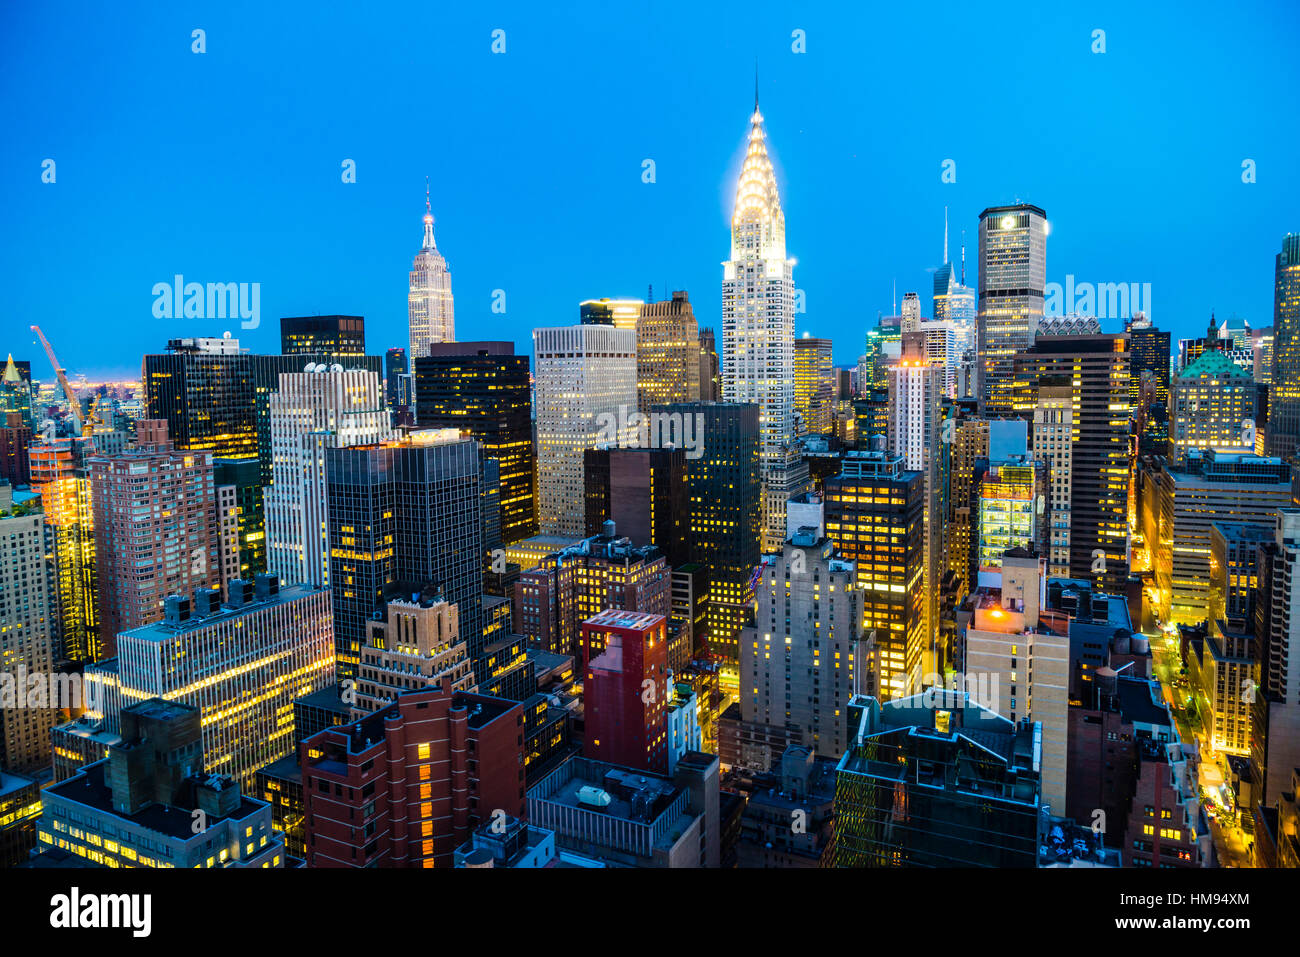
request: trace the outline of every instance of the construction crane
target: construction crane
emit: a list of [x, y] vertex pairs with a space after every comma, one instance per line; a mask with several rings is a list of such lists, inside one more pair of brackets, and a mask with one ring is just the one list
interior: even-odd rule
[[83, 423], [80, 413], [80, 405], [66, 376], [64, 368], [60, 366], [51, 345], [38, 326], [32, 324], [31, 329], [37, 334], [43, 346], [61, 387], [68, 401], [73, 425], [73, 431], [84, 436], [92, 434], [94, 426], [88, 417]]

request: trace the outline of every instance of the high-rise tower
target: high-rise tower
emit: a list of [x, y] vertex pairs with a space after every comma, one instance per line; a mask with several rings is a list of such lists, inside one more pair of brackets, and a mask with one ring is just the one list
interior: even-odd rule
[[409, 360], [413, 363], [415, 358], [426, 355], [428, 344], [455, 341], [455, 331], [453, 301], [450, 272], [445, 259], [436, 247], [433, 229], [434, 221], [426, 187], [426, 212], [424, 216], [424, 237], [422, 247], [415, 257], [410, 271], [408, 305], [410, 344]]
[[1026, 204], [985, 209], [980, 215], [977, 338], [980, 412], [985, 414], [1006, 415], [1012, 412], [1013, 356], [1033, 345], [1039, 321], [1043, 318], [1045, 281], [1046, 213], [1040, 208]]
[[794, 305], [793, 260], [786, 257], [784, 218], [756, 92], [746, 155], [738, 184], [731, 228], [731, 258], [723, 264], [723, 400], [758, 404], [760, 415], [760, 461], [763, 490], [763, 549], [779, 550], [785, 537], [786, 501], [806, 490], [808, 472], [794, 448]]

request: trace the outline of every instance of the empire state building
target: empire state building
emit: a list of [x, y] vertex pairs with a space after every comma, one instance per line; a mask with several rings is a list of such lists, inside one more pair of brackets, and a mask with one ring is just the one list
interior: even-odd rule
[[787, 500], [808, 490], [808, 471], [794, 444], [794, 359], [795, 353], [793, 260], [786, 257], [785, 222], [756, 92], [746, 155], [737, 188], [731, 228], [731, 257], [723, 263], [722, 308], [723, 342], [722, 381], [724, 401], [758, 404], [760, 416], [760, 467], [763, 486], [763, 551], [779, 550], [785, 538]]
[[436, 247], [433, 230], [434, 219], [426, 189], [426, 212], [424, 216], [424, 238], [422, 247], [415, 257], [409, 276], [408, 310], [410, 346], [409, 361], [413, 370], [415, 358], [428, 355], [429, 344], [455, 341], [454, 312], [450, 273], [445, 259]]

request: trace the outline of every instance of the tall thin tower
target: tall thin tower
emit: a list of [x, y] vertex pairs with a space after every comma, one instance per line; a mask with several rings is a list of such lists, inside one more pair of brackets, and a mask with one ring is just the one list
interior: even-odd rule
[[424, 234], [422, 248], [415, 256], [409, 278], [408, 310], [410, 343], [409, 361], [427, 355], [429, 344], [455, 341], [454, 311], [450, 272], [445, 259], [436, 247], [433, 228], [434, 221], [426, 184], [426, 212], [423, 218]]
[[807, 468], [794, 449], [794, 304], [793, 261], [786, 256], [785, 223], [772, 163], [766, 147], [766, 137], [756, 89], [747, 150], [737, 189], [731, 229], [731, 257], [723, 265], [722, 311], [723, 339], [722, 385], [724, 401], [758, 404], [760, 416], [760, 471], [763, 487], [763, 551], [779, 551], [784, 537], [787, 499], [806, 490]]

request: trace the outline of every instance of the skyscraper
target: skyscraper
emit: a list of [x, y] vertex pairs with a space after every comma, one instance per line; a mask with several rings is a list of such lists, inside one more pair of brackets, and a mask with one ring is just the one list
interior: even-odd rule
[[943, 557], [946, 553], [946, 524], [949, 462], [949, 444], [943, 441], [943, 413], [944, 369], [912, 351], [890, 369], [888, 450], [903, 458], [903, 469], [922, 472], [924, 485], [923, 526], [923, 586], [925, 598], [925, 636], [927, 660], [923, 664], [923, 673], [936, 673], [939, 669], [934, 653], [939, 627], [939, 583], [943, 573]]
[[834, 405], [835, 387], [831, 339], [806, 336], [795, 340], [795, 406], [801, 434], [824, 435], [831, 431], [831, 417]]
[[330, 584], [330, 554], [328, 534], [328, 489], [325, 471], [325, 449], [386, 442], [393, 437], [388, 412], [382, 401], [378, 376], [365, 370], [332, 371], [323, 365], [310, 367], [310, 371], [281, 374], [277, 391], [271, 393], [269, 410], [273, 465], [272, 482], [265, 489], [264, 506], [268, 569], [287, 583], [305, 582], [319, 588]]
[[731, 256], [723, 265], [722, 304], [724, 352], [722, 362], [723, 397], [725, 401], [758, 404], [760, 412], [764, 550], [779, 550], [785, 535], [786, 501], [806, 490], [808, 470], [794, 447], [794, 314], [796, 293], [792, 272], [794, 260], [787, 258], [784, 217], [756, 94], [746, 155], [737, 188], [731, 228]]
[[867, 668], [872, 670], [878, 695], [884, 700], [901, 697], [920, 684], [925, 655], [931, 646], [926, 636], [924, 581], [925, 543], [923, 524], [925, 485], [923, 473], [905, 468], [903, 456], [881, 450], [852, 452], [845, 456], [841, 474], [825, 482], [825, 519], [827, 536], [834, 542], [843, 558], [854, 563], [857, 585], [862, 588], [863, 628], [876, 660], [855, 663], [859, 680], [867, 681]]
[[699, 375], [700, 401], [718, 401], [722, 398], [719, 362], [714, 333], [711, 327], [704, 327], [699, 334]]
[[1073, 390], [1072, 427], [1070, 577], [1090, 581], [1098, 590], [1122, 594], [1129, 574], [1128, 535], [1129, 440], [1131, 429], [1128, 403], [1130, 372], [1127, 334], [1107, 335], [1045, 335], [1037, 338], [1032, 348], [1012, 357], [1014, 385], [1010, 393], [1016, 414], [1032, 422], [1040, 384], [1070, 382]]
[[52, 605], [45, 566], [45, 532], [41, 510], [9, 502], [7, 486], [0, 501], [0, 540], [5, 543], [6, 560], [0, 564], [0, 768], [18, 771], [38, 771], [49, 765], [51, 752], [50, 732], [60, 701], [50, 699], [55, 657]]
[[760, 559], [761, 509], [759, 407], [752, 403], [698, 403], [661, 406], [656, 411], [704, 416], [701, 434], [707, 437], [700, 458], [686, 460], [692, 548], [695, 559], [709, 569], [708, 630], [710, 652], [722, 662], [721, 679], [731, 692], [738, 687], [738, 635], [751, 610], [753, 597], [751, 580]]
[[534, 387], [539, 468], [537, 500], [540, 532], [580, 537], [585, 530], [584, 481], [584, 452], [610, 436], [610, 422], [621, 446], [635, 430], [627, 419], [637, 411], [637, 359], [635, 330], [593, 323], [572, 326], [534, 329], [533, 336], [536, 371]]
[[356, 357], [365, 356], [364, 316], [331, 315], [327, 316], [282, 317], [280, 321], [281, 335], [281, 353], [287, 355], [300, 355], [327, 354], [337, 356]]
[[1027, 204], [988, 208], [980, 213], [979, 238], [979, 283], [977, 337], [980, 412], [992, 415], [1006, 415], [1012, 413], [1013, 356], [1033, 345], [1038, 323], [1043, 316], [1046, 269], [1045, 262], [1047, 228], [1046, 215], [1041, 208]]
[[1274, 321], [1273, 361], [1268, 434], [1268, 453], [1291, 459], [1300, 440], [1300, 233], [1290, 233], [1283, 239], [1281, 251], [1275, 257]]
[[446, 261], [436, 246], [434, 238], [434, 220], [426, 188], [426, 212], [423, 219], [424, 233], [422, 248], [415, 256], [409, 278], [408, 310], [410, 347], [408, 356], [411, 361], [427, 354], [427, 347], [432, 343], [450, 342], [455, 340], [454, 310], [450, 272]]
[[210, 452], [213, 457], [232, 458], [256, 457], [258, 453], [252, 361], [246, 351], [240, 350], [238, 339], [212, 338], [183, 338], [168, 340], [168, 353], [145, 355], [141, 366], [146, 419], [166, 419], [168, 435], [178, 450]]
[[1170, 432], [1173, 459], [1180, 460], [1191, 448], [1250, 453], [1255, 452], [1256, 387], [1251, 375], [1229, 359], [1219, 348], [1207, 348], [1202, 354], [1174, 376], [1171, 387]]
[[505, 546], [536, 534], [535, 461], [532, 430], [532, 399], [529, 356], [515, 354], [514, 343], [503, 341], [431, 344], [427, 355], [415, 359], [413, 373], [417, 428], [457, 429], [479, 441], [484, 455], [498, 463], [500, 493], [500, 539]]
[[637, 339], [637, 373], [638, 409], [645, 414], [651, 411], [652, 406], [665, 403], [698, 401], [700, 397], [699, 335], [697, 322], [686, 291], [673, 291], [669, 300], [649, 301], [641, 305], [636, 323]]
[[430, 585], [441, 589], [443, 599], [458, 606], [460, 633], [467, 643], [478, 681], [485, 680], [481, 658], [486, 643], [482, 599], [483, 570], [482, 475], [478, 442], [448, 430], [418, 431], [391, 443], [325, 449], [331, 591], [339, 674], [341, 678], [354, 677], [368, 622], [389, 594], [417, 594]]
[[140, 420], [136, 447], [114, 455], [98, 455], [88, 459], [97, 557], [99, 616], [104, 656], [114, 656], [118, 633], [158, 622], [164, 615], [164, 600], [170, 595], [191, 593], [198, 588], [225, 586], [231, 571], [229, 550], [234, 550], [237, 570], [237, 534], [220, 507], [210, 454], [175, 449], [168, 438], [167, 423], [161, 420]]

